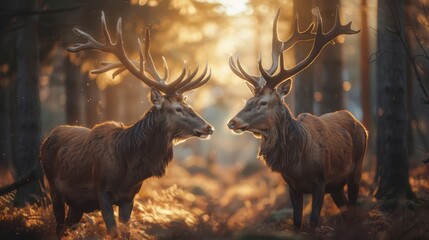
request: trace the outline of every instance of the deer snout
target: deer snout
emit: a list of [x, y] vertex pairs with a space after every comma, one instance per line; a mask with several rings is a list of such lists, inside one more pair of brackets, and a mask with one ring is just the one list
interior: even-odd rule
[[228, 128], [233, 129], [234, 129], [237, 123], [235, 119], [231, 119], [227, 124]]
[[208, 137], [208, 136], [213, 134], [214, 130], [214, 128], [210, 125], [207, 124], [206, 126], [201, 129], [195, 129], [194, 131], [195, 135], [201, 138], [203, 138], [203, 139]]
[[214, 128], [210, 125], [209, 124], [206, 128], [206, 130], [209, 135], [213, 134], [214, 130]]
[[236, 117], [235, 117], [228, 122], [227, 126], [232, 130], [237, 133], [240, 133], [246, 130], [248, 126], [248, 124], [244, 123], [240, 118]]

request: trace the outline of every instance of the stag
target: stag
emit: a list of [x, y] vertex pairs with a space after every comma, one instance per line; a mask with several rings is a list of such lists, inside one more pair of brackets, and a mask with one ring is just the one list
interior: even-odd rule
[[[102, 62], [102, 67], [91, 72], [97, 74], [115, 69], [114, 76], [126, 70], [152, 89], [150, 99], [153, 105], [144, 115], [141, 119], [131, 126], [116, 122], [105, 122], [97, 125], [90, 129], [84, 127], [63, 125], [54, 129], [44, 142], [41, 148], [41, 162], [49, 184], [54, 213], [57, 225], [57, 234], [60, 236], [65, 226], [70, 226], [79, 222], [84, 213], [96, 210], [100, 210], [109, 233], [115, 236], [117, 232], [112, 205], [119, 205], [119, 220], [125, 223], [130, 219], [134, 198], [138, 192], [144, 180], [153, 176], [160, 177], [164, 175], [166, 167], [172, 161], [174, 144], [192, 137], [206, 138], [213, 133], [213, 128], [194, 111], [191, 106], [187, 104], [183, 93], [201, 86], [207, 82], [211, 75], [206, 66], [203, 72], [197, 78], [198, 66], [193, 72], [187, 69], [186, 63], [179, 77], [168, 84], [169, 71], [164, 58], [164, 73], [162, 78], [157, 71], [149, 51], [150, 43], [149, 29], [145, 31], [144, 49], [139, 39], [140, 53], [140, 61], [136, 62], [129, 59], [124, 49], [123, 43], [121, 18], [117, 21], [116, 42], [112, 42], [111, 37], [106, 25], [105, 16], [102, 12], [101, 25], [106, 43], [101, 43], [95, 40], [88, 34], [78, 29], [73, 29], [76, 34], [88, 40], [88, 43], [76, 44], [66, 50], [73, 52], [92, 49], [113, 54], [120, 62]], [[65, 219], [65, 203], [69, 206], [67, 215]]]
[[[244, 108], [233, 118], [227, 123], [228, 127], [236, 133], [251, 132], [256, 137], [261, 139], [258, 157], [266, 162], [272, 171], [280, 173], [289, 186], [289, 193], [293, 209], [293, 223], [296, 230], [301, 231], [302, 222], [303, 194], [312, 194], [312, 209], [310, 217], [310, 225], [315, 228], [318, 224], [325, 193], [330, 193], [336, 205], [343, 211], [345, 206], [351, 208], [357, 202], [363, 157], [366, 149], [367, 139], [367, 132], [363, 125], [349, 112], [344, 110], [318, 116], [307, 113], [303, 113], [296, 117], [292, 114], [283, 98], [290, 92], [292, 85], [291, 77], [299, 73], [311, 64], [326, 45], [342, 34], [354, 34], [358, 32], [351, 29], [351, 22], [345, 25], [341, 25], [337, 8], [335, 25], [325, 34], [322, 25], [322, 19], [317, 8], [315, 10], [316, 20], [305, 31], [300, 32], [297, 14], [293, 32], [289, 39], [283, 42], [279, 40], [277, 30], [277, 23], [280, 11], [276, 15], [273, 25], [272, 56], [272, 66], [265, 70], [260, 56], [258, 63], [259, 75], [248, 74], [241, 65], [239, 59], [235, 61], [231, 55], [229, 63], [231, 69], [239, 77], [245, 80], [253, 95], [246, 103]], [[283, 52], [293, 47], [295, 43], [301, 41], [313, 41], [312, 48], [306, 58], [290, 69], [285, 69]], [[343, 190], [346, 183], [348, 188], [348, 200]]]

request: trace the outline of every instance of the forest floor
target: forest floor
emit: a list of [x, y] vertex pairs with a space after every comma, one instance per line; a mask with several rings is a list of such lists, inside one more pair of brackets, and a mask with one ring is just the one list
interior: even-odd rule
[[[367, 173], [363, 174], [360, 196], [358, 202], [358, 215], [352, 222], [343, 220], [339, 211], [335, 206], [329, 195], [325, 195], [325, 202], [321, 213], [322, 222], [319, 228], [311, 229], [308, 223], [308, 216], [311, 210], [310, 198], [305, 196], [304, 211], [304, 225], [301, 234], [295, 234], [292, 230], [292, 211], [287, 192], [287, 187], [279, 175], [271, 172], [259, 162], [243, 166], [223, 169], [205, 165], [204, 160], [194, 157], [180, 165], [174, 163], [169, 166], [165, 177], [146, 180], [136, 200], [130, 222], [126, 225], [118, 224], [119, 230], [122, 235], [129, 227], [131, 239], [281, 239], [429, 239], [429, 169], [423, 165], [411, 171], [410, 184], [421, 200], [421, 204], [414, 206], [414, 210], [405, 209], [389, 214], [380, 211], [379, 203], [372, 197], [374, 191], [372, 181], [373, 177]], [[0, 239], [55, 239], [55, 224], [49, 199], [43, 199], [39, 205], [29, 205], [22, 209], [12, 207], [13, 193], [0, 197]], [[85, 214], [80, 223], [67, 230], [62, 239], [109, 239], [100, 212]]]

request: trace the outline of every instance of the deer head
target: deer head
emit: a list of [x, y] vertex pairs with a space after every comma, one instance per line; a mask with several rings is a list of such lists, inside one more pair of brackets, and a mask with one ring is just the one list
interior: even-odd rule
[[199, 66], [192, 72], [187, 66], [186, 61], [180, 75], [172, 81], [168, 81], [169, 77], [169, 70], [165, 58], [163, 57], [164, 76], [161, 76], [157, 71], [150, 53], [150, 32], [147, 27], [145, 31], [144, 48], [139, 38], [138, 41], [140, 52], [140, 57], [139, 61], [133, 61], [129, 59], [125, 51], [122, 30], [122, 23], [121, 18], [118, 19], [116, 31], [116, 42], [112, 42], [112, 39], [107, 27], [104, 12], [102, 12], [101, 21], [102, 32], [105, 39], [105, 43], [100, 43], [87, 33], [74, 27], [73, 31], [79, 36], [88, 40], [88, 43], [78, 43], [66, 49], [71, 52], [77, 52], [89, 49], [93, 49], [113, 54], [120, 62], [101, 62], [102, 67], [90, 72], [96, 74], [104, 73], [110, 70], [115, 70], [112, 75], [113, 78], [124, 71], [127, 70], [138, 79], [151, 88], [151, 94], [150, 98], [153, 105], [151, 111], [158, 111], [165, 116], [168, 128], [173, 134], [176, 139], [185, 139], [194, 136], [202, 138], [206, 138], [213, 133], [213, 128], [193, 110], [191, 106], [186, 103], [186, 96], [183, 95], [184, 92], [197, 88], [205, 84], [211, 78], [211, 73], [206, 64], [202, 73], [197, 77]]
[[[231, 55], [229, 60], [229, 64], [232, 71], [239, 77], [243, 79], [253, 95], [246, 103], [245, 107], [232, 119], [228, 122], [228, 127], [237, 133], [247, 131], [251, 132], [257, 137], [263, 136], [273, 127], [275, 114], [281, 109], [285, 107], [282, 100], [289, 92], [292, 86], [292, 77], [302, 71], [314, 61], [325, 46], [341, 34], [354, 34], [359, 32], [351, 29], [351, 22], [345, 25], [341, 24], [337, 7], [334, 26], [325, 34], [322, 25], [322, 19], [318, 8], [315, 8], [316, 22], [311, 23], [305, 31], [301, 32], [299, 29], [298, 15], [296, 15], [295, 27], [291, 36], [284, 42], [279, 40], [277, 26], [280, 8], [273, 22], [272, 57], [272, 66], [266, 70], [263, 66], [261, 57], [259, 57], [258, 64], [260, 75], [251, 75], [246, 72], [241, 65], [239, 59], [235, 61]], [[290, 69], [284, 68], [284, 59], [283, 52], [293, 47], [296, 42], [313, 40], [312, 48], [306, 58]]]

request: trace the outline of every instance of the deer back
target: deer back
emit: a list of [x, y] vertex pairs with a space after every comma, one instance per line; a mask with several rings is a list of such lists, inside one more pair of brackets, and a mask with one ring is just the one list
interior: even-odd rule
[[302, 114], [296, 119], [306, 130], [307, 139], [305, 149], [299, 167], [303, 168], [294, 171], [304, 173], [300, 178], [305, 179], [314, 174], [326, 181], [329, 184], [338, 184], [345, 181], [354, 169], [356, 164], [360, 161], [365, 150], [366, 146], [367, 133], [363, 126], [356, 120], [350, 112], [344, 110], [326, 114], [319, 117], [309, 114]]

